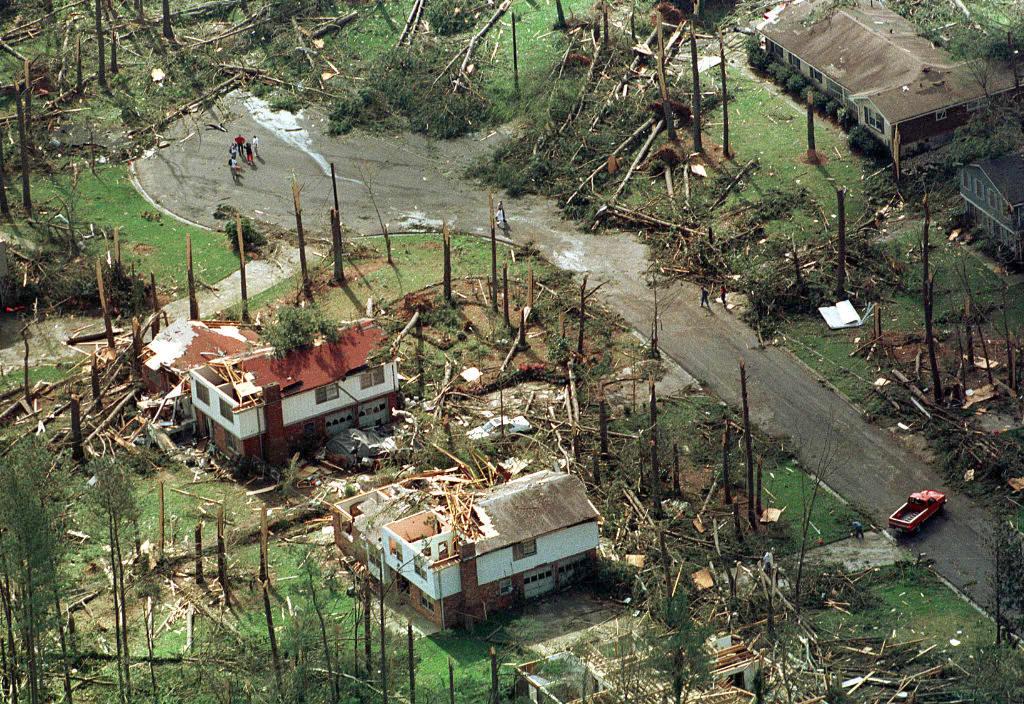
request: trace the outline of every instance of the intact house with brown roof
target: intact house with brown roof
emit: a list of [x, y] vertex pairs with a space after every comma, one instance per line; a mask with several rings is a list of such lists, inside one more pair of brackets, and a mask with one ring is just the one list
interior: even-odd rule
[[955, 129], [963, 125], [993, 98], [1020, 90], [1011, 68], [993, 63], [959, 62], [919, 34], [913, 24], [875, 0], [853, 0], [852, 4], [836, 7], [826, 0], [789, 0], [773, 8], [756, 27], [766, 52], [801, 72], [816, 87], [840, 101], [874, 136], [900, 157], [909, 157], [951, 141]]
[[370, 428], [388, 423], [398, 400], [398, 375], [396, 362], [374, 363], [369, 358], [385, 341], [385, 332], [373, 323], [360, 323], [340, 331], [337, 340], [291, 351], [279, 359], [269, 347], [212, 360], [190, 370], [191, 401], [197, 420], [197, 432], [208, 436], [216, 447], [227, 455], [259, 458], [271, 464], [282, 464], [294, 449], [318, 442], [346, 428]]
[[412, 608], [442, 628], [470, 625], [524, 600], [541, 596], [575, 581], [590, 572], [599, 548], [599, 514], [589, 499], [581, 479], [569, 474], [547, 470], [521, 476], [484, 488], [463, 477], [440, 471], [391, 484], [345, 499], [333, 507], [335, 544], [387, 594], [396, 589]]
[[965, 202], [966, 211], [971, 220], [980, 228], [1010, 257], [1017, 261], [1024, 259], [1024, 164], [1024, 154], [1012, 154], [1003, 157], [979, 161], [965, 166], [960, 170], [960, 193]]

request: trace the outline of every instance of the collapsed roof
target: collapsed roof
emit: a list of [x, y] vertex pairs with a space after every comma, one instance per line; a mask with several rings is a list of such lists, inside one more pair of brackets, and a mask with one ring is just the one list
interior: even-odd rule
[[178, 319], [163, 329], [143, 348], [142, 359], [146, 367], [155, 371], [161, 368], [170, 369], [180, 374], [208, 363], [215, 358], [239, 354], [250, 350], [259, 341], [255, 330], [232, 323]]

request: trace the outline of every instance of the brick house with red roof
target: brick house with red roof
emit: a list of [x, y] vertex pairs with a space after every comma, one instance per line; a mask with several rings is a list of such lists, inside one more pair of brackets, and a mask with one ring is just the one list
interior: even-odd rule
[[388, 423], [398, 400], [398, 376], [396, 362], [374, 363], [369, 358], [385, 341], [385, 332], [373, 323], [360, 323], [340, 331], [337, 340], [292, 351], [279, 359], [268, 348], [217, 359], [191, 370], [191, 396], [199, 433], [210, 437], [215, 446], [227, 455], [260, 458], [272, 464], [282, 464], [295, 448], [322, 440], [346, 428], [369, 428]]

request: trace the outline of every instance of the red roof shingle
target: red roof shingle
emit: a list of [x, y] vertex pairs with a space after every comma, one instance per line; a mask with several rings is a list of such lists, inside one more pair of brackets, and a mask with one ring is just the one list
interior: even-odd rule
[[359, 324], [340, 331], [337, 341], [322, 344], [309, 348], [292, 351], [282, 358], [275, 358], [270, 352], [242, 360], [239, 365], [240, 370], [253, 374], [253, 383], [261, 388], [273, 383], [279, 384], [283, 397], [316, 388], [345, 378], [352, 372], [366, 366], [369, 354], [385, 340], [385, 332], [376, 324]]

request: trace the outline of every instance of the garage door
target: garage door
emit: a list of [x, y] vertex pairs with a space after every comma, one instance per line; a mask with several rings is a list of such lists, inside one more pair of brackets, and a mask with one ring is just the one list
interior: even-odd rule
[[360, 428], [373, 428], [388, 422], [389, 418], [389, 410], [386, 396], [383, 398], [377, 399], [360, 406], [359, 413], [358, 424]]
[[524, 594], [527, 599], [532, 598], [548, 593], [554, 589], [555, 584], [552, 567], [548, 566], [524, 573]]

